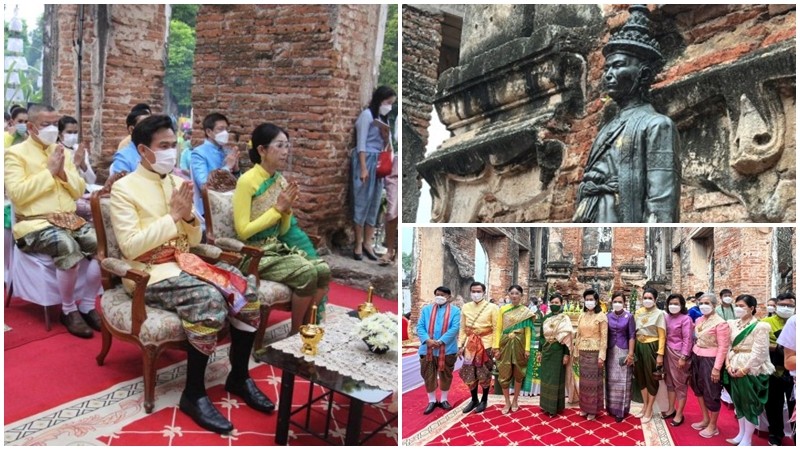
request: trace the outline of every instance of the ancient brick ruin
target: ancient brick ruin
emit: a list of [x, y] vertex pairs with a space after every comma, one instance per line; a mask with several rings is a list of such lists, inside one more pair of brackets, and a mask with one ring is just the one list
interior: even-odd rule
[[[627, 18], [627, 5], [469, 5], [464, 12], [458, 66], [436, 71], [436, 50], [425, 53], [437, 41], [426, 32], [404, 29], [403, 68], [405, 97], [417, 99], [402, 110], [413, 138], [405, 142], [404, 200], [417, 197], [416, 179], [418, 175], [429, 182], [433, 199], [433, 222], [570, 222], [591, 143], [602, 124], [614, 114], [615, 104], [604, 101], [600, 80], [603, 65], [602, 46]], [[681, 222], [795, 222], [796, 159], [795, 124], [796, 9], [791, 5], [664, 5], [650, 6], [655, 35], [668, 61], [653, 87], [654, 106], [677, 122], [682, 142]], [[437, 83], [433, 102], [441, 119], [453, 136], [425, 160], [420, 162], [427, 140], [423, 129], [430, 117], [430, 92], [433, 80]], [[431, 23], [429, 30], [441, 30], [445, 14], [427, 6], [404, 5], [404, 24]], [[416, 202], [404, 203], [404, 217], [412, 217]]]
[[[202, 5], [197, 16], [197, 38], [193, 84], [194, 146], [202, 142], [202, 118], [210, 112], [221, 111], [231, 120], [231, 131], [240, 135], [241, 151], [256, 125], [271, 121], [288, 130], [293, 143], [291, 166], [283, 174], [299, 183], [301, 192], [296, 213], [300, 223], [318, 247], [346, 244], [350, 227], [349, 172], [349, 152], [354, 143], [354, 120], [369, 100], [377, 79], [386, 7], [378, 5]], [[82, 125], [84, 139], [91, 144], [93, 164], [97, 167], [99, 182], [103, 182], [118, 142], [127, 134], [125, 118], [134, 104], [145, 101], [157, 112], [164, 110], [164, 73], [168, 12], [164, 5], [88, 5], [84, 7]], [[61, 113], [77, 116], [77, 60], [73, 45], [78, 25], [79, 8], [75, 5], [48, 5], [48, 22], [54, 45], [49, 59], [52, 82], [48, 98]], [[242, 151], [242, 166], [249, 167], [247, 153]]]
[[475, 273], [475, 239], [487, 252], [489, 269], [488, 290], [489, 298], [502, 299], [507, 287], [515, 282], [525, 288], [525, 297], [546, 297], [549, 292], [561, 292], [568, 301], [578, 301], [583, 291], [590, 288], [598, 290], [605, 301], [612, 292], [620, 290], [629, 293], [635, 289], [640, 296], [645, 285], [656, 288], [663, 298], [674, 292], [688, 296], [700, 291], [717, 293], [724, 288], [730, 288], [735, 294], [749, 293], [757, 298], [762, 312], [767, 299], [787, 290], [795, 290], [796, 234], [794, 228], [725, 228], [721, 227], [649, 228], [636, 227], [534, 228], [521, 227], [473, 228], [448, 227], [444, 228], [416, 228], [414, 238], [414, 266], [410, 284], [412, 302], [411, 319], [413, 331], [421, 307], [433, 300], [433, 290], [440, 285], [448, 285], [463, 300], [468, 298], [468, 289]]
[[[90, 144], [90, 158], [98, 176], [98, 183], [104, 182], [117, 145], [127, 134], [125, 119], [132, 106], [141, 102], [150, 104], [154, 111], [161, 111], [164, 103], [164, 89], [163, 85], [167, 23], [165, 5], [82, 5], [45, 5], [46, 32], [52, 45], [45, 47], [44, 73], [45, 100], [49, 102], [62, 114], [80, 118], [83, 141]], [[82, 85], [80, 108], [78, 112], [78, 65], [77, 46], [80, 17], [83, 17]]]

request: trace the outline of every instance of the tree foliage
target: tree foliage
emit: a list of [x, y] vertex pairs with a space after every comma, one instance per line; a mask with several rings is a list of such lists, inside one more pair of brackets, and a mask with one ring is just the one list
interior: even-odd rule
[[191, 95], [194, 55], [196, 40], [195, 29], [181, 20], [174, 19], [170, 20], [170, 29], [168, 41], [168, 58], [165, 76], [165, 83], [182, 111], [188, 111], [191, 107]]
[[200, 5], [196, 4], [175, 4], [171, 5], [172, 13], [172, 19], [177, 20], [184, 23], [193, 29], [196, 28], [196, 18]]
[[403, 253], [402, 256], [402, 268], [405, 273], [411, 273], [413, 266], [413, 257], [412, 255], [407, 253]]
[[398, 67], [397, 63], [398, 55], [398, 8], [396, 4], [391, 4], [389, 8], [387, 15], [386, 29], [384, 39], [382, 58], [379, 75], [379, 85], [386, 85], [391, 87], [397, 91], [398, 81]]

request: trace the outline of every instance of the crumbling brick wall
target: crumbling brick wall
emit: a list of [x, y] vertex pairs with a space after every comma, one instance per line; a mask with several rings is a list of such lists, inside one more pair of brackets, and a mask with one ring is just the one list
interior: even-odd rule
[[402, 156], [403, 170], [403, 209], [402, 213], [403, 221], [407, 223], [415, 223], [419, 194], [416, 164], [423, 159], [428, 139], [428, 128], [430, 123], [436, 84], [442, 38], [441, 25], [442, 15], [422, 11], [409, 5], [404, 5], [402, 9], [403, 23], [402, 67], [403, 77], [403, 152]]
[[[160, 111], [163, 105], [164, 91], [163, 81], [166, 57], [166, 16], [165, 5], [84, 5], [82, 68], [82, 139], [90, 145], [90, 157], [101, 184], [106, 179], [109, 167], [119, 142], [127, 135], [126, 118], [132, 106], [140, 102], [149, 103], [154, 111]], [[50, 5], [48, 22], [54, 39], [51, 66], [45, 65], [45, 70], [52, 70], [52, 105], [62, 114], [78, 118], [77, 85], [78, 58], [76, 45], [79, 13], [79, 5]]]
[[[240, 135], [241, 151], [257, 124], [270, 121], [287, 130], [292, 143], [291, 164], [283, 172], [286, 177], [297, 182], [300, 188], [300, 196], [294, 210], [301, 226], [319, 248], [333, 244], [344, 245], [351, 225], [350, 178], [350, 151], [354, 143], [354, 121], [369, 101], [376, 85], [379, 60], [376, 54], [381, 8], [376, 5], [203, 5], [198, 12], [193, 95], [195, 145], [203, 138], [202, 119], [211, 112], [223, 112], [230, 121], [230, 131]], [[247, 154], [243, 150], [241, 166], [250, 166]]]

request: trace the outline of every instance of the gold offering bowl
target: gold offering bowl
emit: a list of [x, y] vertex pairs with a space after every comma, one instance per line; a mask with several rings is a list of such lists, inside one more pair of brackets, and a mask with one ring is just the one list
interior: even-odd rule
[[303, 344], [301, 349], [302, 353], [311, 356], [317, 355], [318, 345], [324, 334], [324, 330], [316, 324], [309, 324], [301, 326], [299, 331]]
[[367, 302], [360, 305], [358, 309], [358, 317], [362, 320], [377, 312], [377, 308], [371, 302]]

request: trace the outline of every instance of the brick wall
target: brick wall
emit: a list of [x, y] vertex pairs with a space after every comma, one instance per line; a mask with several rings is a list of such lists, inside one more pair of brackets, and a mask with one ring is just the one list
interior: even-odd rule
[[[108, 166], [120, 140], [127, 136], [125, 120], [132, 106], [141, 102], [149, 103], [155, 112], [163, 106], [164, 85], [163, 87], [166, 29], [165, 5], [130, 5], [86, 5], [84, 9], [84, 35], [82, 70], [83, 85], [81, 106], [83, 139], [91, 145], [91, 158], [100, 184], [106, 179]], [[52, 103], [59, 113], [77, 117], [77, 78], [78, 62], [73, 41], [76, 37], [78, 5], [55, 5], [51, 24], [56, 35]]]
[[402, 55], [403, 95], [403, 119], [404, 133], [403, 158], [403, 222], [415, 222], [419, 192], [417, 188], [417, 175], [416, 164], [423, 159], [428, 138], [428, 129], [430, 122], [437, 79], [442, 38], [441, 27], [442, 15], [425, 12], [405, 4], [402, 9], [403, 18]]
[[673, 282], [674, 290], [687, 296], [699, 291], [712, 292], [716, 295], [724, 288], [730, 289], [735, 297], [741, 294], [749, 294], [754, 296], [762, 307], [770, 295], [773, 278], [773, 233], [771, 228], [735, 228], [715, 227], [713, 233], [713, 285], [707, 272], [698, 272], [692, 262], [693, 254], [698, 247], [689, 237], [695, 228], [683, 228], [676, 234], [675, 243], [680, 242], [680, 252], [674, 256]]
[[490, 235], [485, 233], [479, 233], [478, 238], [486, 252], [488, 257], [489, 272], [487, 283], [487, 298], [493, 298], [499, 301], [505, 297], [507, 288], [512, 284], [513, 258], [513, 243], [505, 236]]
[[[380, 62], [375, 58], [381, 6], [371, 5], [203, 5], [198, 12], [193, 91], [195, 144], [199, 143], [203, 135], [201, 121], [208, 113], [222, 111], [231, 122], [231, 131], [241, 135], [242, 151], [256, 125], [271, 121], [287, 130], [293, 143], [292, 166], [282, 172], [300, 185], [300, 195], [295, 212], [300, 224], [317, 246], [347, 245], [351, 220], [349, 152], [354, 143], [354, 121], [369, 100], [376, 85], [375, 69]], [[243, 167], [249, 165], [247, 154], [242, 152]]]

